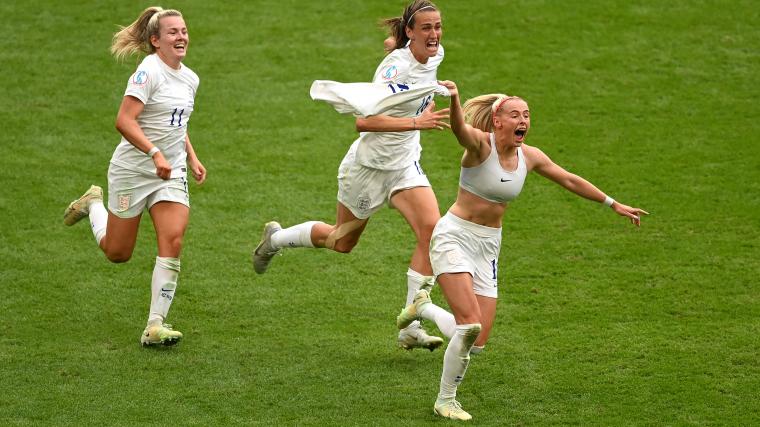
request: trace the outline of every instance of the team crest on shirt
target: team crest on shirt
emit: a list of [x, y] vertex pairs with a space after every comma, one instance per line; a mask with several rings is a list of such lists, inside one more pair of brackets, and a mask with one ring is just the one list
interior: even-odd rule
[[146, 71], [140, 70], [133, 74], [131, 81], [132, 84], [138, 86], [143, 86], [147, 83], [148, 79], [148, 74]]
[[384, 80], [390, 80], [394, 78], [398, 75], [398, 68], [394, 65], [387, 65], [381, 70], [380, 75]]

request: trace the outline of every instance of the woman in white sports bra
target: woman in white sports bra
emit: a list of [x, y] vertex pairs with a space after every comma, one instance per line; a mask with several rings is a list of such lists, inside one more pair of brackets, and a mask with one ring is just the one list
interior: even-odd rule
[[437, 414], [454, 419], [467, 420], [471, 417], [455, 399], [457, 387], [464, 377], [471, 353], [480, 353], [487, 341], [495, 316], [497, 292], [497, 266], [501, 241], [501, 222], [508, 203], [519, 195], [528, 172], [534, 171], [582, 197], [605, 204], [637, 226], [644, 211], [615, 201], [586, 180], [561, 168], [538, 148], [523, 144], [531, 124], [527, 102], [518, 97], [495, 94], [476, 97], [461, 106], [456, 85], [449, 81], [439, 82], [451, 91], [450, 117], [452, 130], [465, 151], [461, 161], [460, 184], [456, 201], [435, 227], [431, 241], [430, 255], [433, 272], [454, 315], [433, 304], [426, 290], [417, 291], [413, 304], [406, 307], [397, 318], [398, 327], [420, 318], [433, 320], [450, 340], [445, 355], [439, 393], [434, 408]]

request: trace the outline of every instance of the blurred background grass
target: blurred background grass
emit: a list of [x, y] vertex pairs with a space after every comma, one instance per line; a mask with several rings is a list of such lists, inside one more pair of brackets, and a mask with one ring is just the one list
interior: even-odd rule
[[[147, 309], [155, 240], [150, 222], [144, 220], [133, 260], [121, 266], [107, 263], [84, 225], [71, 230], [60, 225], [64, 207], [93, 183], [104, 185], [109, 158], [119, 138], [112, 126], [125, 85], [138, 60], [117, 64], [107, 53], [116, 24], [128, 25], [148, 3], [31, 1], [2, 3], [0, 105], [0, 376], [0, 424], [137, 424], [386, 425], [434, 423], [431, 407], [437, 390], [443, 352], [403, 352], [395, 347], [394, 317], [404, 301], [406, 268], [415, 238], [399, 214], [386, 209], [374, 217], [356, 250], [347, 257], [322, 251], [286, 251], [263, 277], [254, 274], [248, 260], [264, 222], [275, 218], [286, 226], [309, 219], [334, 219], [337, 165], [355, 136], [353, 120], [308, 99], [312, 80], [368, 81], [383, 55], [379, 18], [398, 15], [405, 3], [335, 1], [324, 4], [286, 0], [275, 2], [186, 2], [162, 5], [182, 9], [192, 38], [186, 63], [202, 78], [189, 133], [210, 177], [204, 186], [191, 186], [192, 218], [185, 242], [179, 288], [170, 319], [187, 339], [169, 351], [146, 351], [137, 345]], [[529, 140], [564, 167], [587, 178], [619, 201], [651, 211], [640, 231], [601, 207], [580, 199], [535, 175], [505, 216], [498, 319], [486, 352], [474, 359], [459, 395], [464, 405], [482, 425], [749, 425], [758, 423], [758, 252], [760, 164], [757, 75], [760, 71], [759, 10], [753, 1], [642, 1], [442, 1], [446, 55], [438, 77], [457, 81], [464, 98], [497, 91], [520, 95], [530, 103], [533, 120]], [[455, 198], [461, 151], [450, 132], [423, 134], [423, 164], [444, 212]]]

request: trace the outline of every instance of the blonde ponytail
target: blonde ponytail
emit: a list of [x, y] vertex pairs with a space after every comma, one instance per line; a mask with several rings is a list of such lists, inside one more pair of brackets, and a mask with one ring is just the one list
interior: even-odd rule
[[164, 17], [171, 16], [176, 16], [183, 17], [179, 11], [171, 9], [164, 10], [160, 7], [155, 6], [146, 8], [133, 23], [126, 27], [121, 27], [119, 31], [114, 34], [110, 50], [113, 56], [119, 61], [131, 55], [140, 53], [151, 54], [156, 51], [155, 47], [151, 44], [150, 40], [151, 36], [160, 36], [159, 20]]
[[507, 100], [522, 98], [515, 96], [509, 96], [505, 94], [488, 94], [475, 97], [465, 102], [462, 108], [465, 116], [465, 121], [474, 127], [485, 132], [492, 132], [493, 128], [493, 117]]

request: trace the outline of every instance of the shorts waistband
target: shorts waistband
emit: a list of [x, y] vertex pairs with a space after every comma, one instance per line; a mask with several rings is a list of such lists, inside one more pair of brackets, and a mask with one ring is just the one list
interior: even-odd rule
[[[117, 173], [135, 174], [153, 178], [158, 178], [155, 169], [151, 170], [146, 170], [118, 161], [110, 161], [109, 170], [112, 170]], [[183, 166], [172, 168], [170, 179], [181, 178], [187, 178], [187, 167]]]
[[443, 218], [453, 223], [462, 228], [482, 237], [491, 237], [500, 236], [502, 231], [501, 227], [498, 228], [490, 227], [474, 223], [461, 218], [448, 211]]

